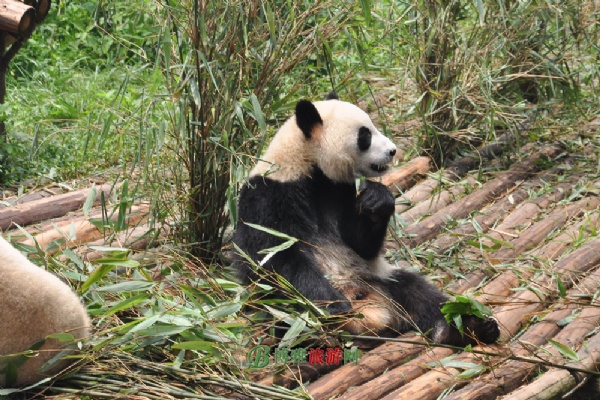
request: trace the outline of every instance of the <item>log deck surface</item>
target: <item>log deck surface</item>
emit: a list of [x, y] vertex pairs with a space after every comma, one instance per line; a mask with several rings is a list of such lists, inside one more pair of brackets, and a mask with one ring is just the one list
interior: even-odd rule
[[[444, 179], [428, 173], [429, 163], [422, 156], [395, 169], [384, 180], [397, 195], [397, 219], [403, 226], [386, 243], [387, 249], [417, 249], [418, 259], [411, 254], [400, 265], [409, 267], [424, 266], [429, 258], [440, 265], [427, 271], [433, 282], [449, 293], [466, 293], [488, 305], [501, 326], [501, 341], [496, 345], [474, 347], [472, 351], [432, 346], [416, 333], [408, 333], [364, 352], [357, 364], [347, 364], [334, 369], [307, 365], [281, 372], [269, 371], [260, 383], [271, 385], [300, 382], [302, 391], [315, 399], [493, 399], [503, 396], [508, 399], [549, 399], [567, 393], [589, 377], [580, 370], [595, 370], [600, 362], [600, 311], [596, 299], [600, 282], [600, 182], [589, 180], [584, 166], [598, 150], [586, 147], [582, 154], [567, 154], [556, 144], [524, 151], [526, 155], [506, 168], [499, 167], [484, 180], [478, 179], [477, 157], [468, 157], [440, 174]], [[97, 202], [88, 204], [88, 212], [82, 212], [85, 203], [90, 201], [90, 188], [67, 192], [54, 188], [16, 198], [0, 198], [0, 229], [13, 231], [18, 242], [34, 243], [13, 224], [19, 224], [44, 248], [51, 243], [61, 243], [50, 252], [65, 246], [73, 247], [90, 259], [99, 256], [82, 244], [104, 244], [103, 234], [88, 220], [100, 217], [98, 202], [101, 192], [107, 199], [117, 188], [107, 185], [97, 185]], [[112, 238], [114, 246], [142, 249], [146, 244], [148, 206], [142, 203], [130, 208], [127, 221], [136, 228]], [[483, 165], [502, 165], [495, 153], [484, 157]], [[577, 353], [577, 357], [566, 358], [562, 344]]]

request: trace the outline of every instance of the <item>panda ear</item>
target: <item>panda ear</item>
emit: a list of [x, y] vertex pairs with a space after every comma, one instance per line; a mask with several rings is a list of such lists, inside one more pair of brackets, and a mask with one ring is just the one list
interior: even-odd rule
[[296, 121], [298, 126], [302, 131], [307, 139], [311, 138], [314, 128], [318, 125], [322, 125], [323, 123], [322, 119], [313, 103], [307, 100], [301, 100], [297, 103], [295, 111]]
[[326, 98], [326, 100], [339, 100], [339, 98], [336, 92], [334, 91], [330, 91], [332, 92], [329, 92]]

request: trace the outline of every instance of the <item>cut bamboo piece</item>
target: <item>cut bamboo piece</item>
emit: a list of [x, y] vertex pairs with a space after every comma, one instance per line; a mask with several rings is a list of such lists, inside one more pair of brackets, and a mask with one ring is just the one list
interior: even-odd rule
[[502, 195], [516, 185], [518, 181], [528, 178], [538, 170], [539, 165], [536, 161], [543, 157], [554, 157], [560, 150], [556, 147], [548, 147], [531, 156], [525, 161], [514, 165], [507, 171], [488, 182], [480, 189], [452, 204], [440, 210], [430, 217], [410, 227], [405, 230], [406, 238], [402, 239], [408, 247], [415, 247], [433, 238], [450, 220], [463, 218], [473, 211], [483, 206], [494, 199]]
[[[398, 365], [420, 353], [423, 349], [423, 347], [410, 343], [388, 342], [372, 350], [364, 355], [356, 365], [352, 364], [348, 364], [341, 367], [314, 382], [306, 387], [307, 392], [315, 399], [327, 399], [342, 394], [350, 387], [357, 386], [369, 381], [378, 376], [384, 371]], [[426, 343], [422, 337], [412, 333], [400, 336], [408, 340]]]
[[430, 171], [430, 158], [421, 156], [414, 159], [398, 168], [392, 170], [382, 177], [382, 183], [387, 186], [395, 193], [402, 192], [410, 187], [422, 176], [426, 174]]
[[[568, 300], [564, 303], [557, 305], [553, 311], [548, 314], [540, 321], [530, 328], [518, 339], [510, 344], [509, 351], [516, 356], [531, 358], [532, 354], [542, 355], [546, 353], [556, 355], [556, 349], [552, 352], [553, 347], [547, 344], [547, 339], [554, 337], [558, 341], [566, 341], [565, 337], [570, 339], [572, 344], [581, 343], [585, 337], [585, 325], [589, 330], [594, 322], [588, 319], [591, 314], [580, 314], [578, 318], [561, 331], [557, 322], [571, 315], [580, 305]], [[507, 393], [519, 386], [536, 367], [535, 363], [520, 361], [508, 361], [499, 366], [495, 366], [492, 371], [478, 380], [470, 382], [467, 386], [449, 395], [445, 400], [484, 399], [494, 400], [499, 396]], [[600, 270], [596, 270], [579, 284], [576, 289], [572, 289], [568, 293], [567, 299], [577, 299], [582, 294], [593, 294], [596, 290], [600, 276]], [[478, 356], [472, 355], [466, 356], [464, 361], [478, 363]], [[593, 310], [597, 314], [596, 307], [591, 305], [585, 310]], [[540, 345], [544, 347], [540, 351]]]
[[[600, 228], [600, 215], [595, 214], [588, 220], [583, 220], [578, 223], [571, 226], [564, 232], [559, 235], [546, 245], [531, 252], [531, 256], [537, 259], [542, 259], [547, 262], [558, 258], [568, 247], [578, 235], [587, 231], [586, 226], [595, 229]], [[505, 297], [509, 295], [514, 287], [518, 287], [520, 282], [532, 275], [534, 271], [530, 267], [518, 268], [519, 274], [511, 270], [505, 271], [488, 283], [481, 291], [482, 293], [475, 298], [482, 303], [492, 303], [496, 301], [502, 301]], [[534, 263], [539, 266], [538, 262]]]
[[[574, 373], [564, 369], [554, 368], [545, 373], [539, 378], [528, 385], [521, 387], [504, 398], [504, 400], [543, 400], [556, 398], [560, 395], [566, 393], [572, 389], [577, 385], [578, 379], [582, 379], [587, 375], [584, 373]], [[596, 333], [582, 349], [577, 352], [580, 361], [567, 363], [567, 366], [586, 370], [597, 371], [600, 364], [600, 333]]]
[[[62, 216], [70, 212], [81, 208], [87, 199], [92, 189], [85, 189], [40, 199], [17, 205], [17, 206], [0, 209], [0, 230], [6, 230], [10, 228], [15, 228], [14, 224], [25, 226], [45, 220]], [[114, 186], [107, 184], [95, 188], [96, 192], [96, 202], [99, 202], [102, 192], [107, 198]]]
[[35, 14], [35, 10], [34, 8], [16, 0], [0, 0], [0, 31], [4, 31], [16, 36], [22, 37], [29, 33], [34, 28]]
[[[533, 280], [529, 286], [533, 289], [539, 289], [519, 292], [507, 300], [505, 305], [495, 308], [494, 314], [501, 328], [501, 340], [506, 340], [513, 336], [522, 326], [526, 319], [543, 308], [545, 300], [556, 296], [558, 292], [558, 285], [552, 276], [543, 275]], [[596, 239], [586, 243], [568, 255], [560, 259], [549, 272], [554, 276], [559, 277], [564, 288], [568, 289], [576, 282], [580, 276], [600, 263], [600, 239]]]
[[454, 185], [449, 190], [445, 190], [440, 193], [435, 195], [430, 199], [422, 202], [400, 215], [399, 218], [401, 222], [405, 227], [418, 221], [424, 215], [433, 213], [455, 201], [469, 189], [475, 187], [477, 181], [473, 178], [469, 177], [462, 182]]
[[514, 259], [518, 255], [527, 250], [533, 249], [540, 243], [554, 230], [563, 226], [571, 219], [580, 216], [586, 210], [596, 209], [600, 204], [600, 199], [597, 197], [585, 198], [563, 208], [555, 210], [549, 216], [538, 222], [520, 234], [516, 240], [511, 241], [511, 247], [502, 248], [487, 259], [495, 264]]
[[397, 388], [417, 378], [431, 369], [427, 364], [448, 356], [454, 352], [450, 349], [438, 347], [429, 349], [414, 359], [383, 374], [340, 397], [339, 400], [351, 400], [378, 399], [388, 394]]

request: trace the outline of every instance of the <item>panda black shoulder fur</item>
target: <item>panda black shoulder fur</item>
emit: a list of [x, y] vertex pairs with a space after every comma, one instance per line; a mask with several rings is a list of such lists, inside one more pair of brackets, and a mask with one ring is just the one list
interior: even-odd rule
[[[341, 101], [331, 93], [326, 101], [313, 102], [302, 100], [297, 103], [295, 113], [278, 131], [264, 155], [250, 174], [249, 182], [241, 190], [238, 209], [239, 220], [233, 241], [256, 262], [262, 258], [258, 251], [281, 244], [281, 239], [246, 225], [250, 223], [274, 229], [299, 239], [292, 247], [277, 253], [263, 267], [279, 273], [307, 298], [335, 314], [359, 312], [364, 318], [350, 317], [342, 328], [354, 334], [387, 334], [415, 329], [430, 333], [434, 341], [459, 345], [474, 343], [474, 337], [462, 336], [445, 322], [439, 306], [448, 299], [439, 290], [418, 275], [390, 265], [380, 254], [390, 217], [394, 212], [394, 197], [388, 188], [380, 183], [366, 180], [356, 192], [355, 178], [381, 176], [387, 169], [396, 151], [395, 145], [376, 129], [367, 114], [353, 104]], [[480, 341], [490, 343], [497, 340], [499, 333], [496, 321], [465, 317], [464, 322], [466, 329]], [[248, 283], [261, 279], [238, 254], [234, 263], [243, 282]]]
[[[79, 299], [68, 286], [55, 276], [30, 262], [27, 258], [0, 236], [0, 387], [7, 385], [6, 372], [8, 356], [30, 349], [35, 344], [52, 334], [61, 333], [70, 333], [76, 340], [88, 336], [91, 324], [86, 311]], [[36, 356], [28, 358], [23, 364], [17, 363], [17, 376], [13, 386], [24, 386], [32, 384], [42, 379], [55, 374], [68, 365], [72, 361], [66, 360], [56, 363], [51, 369], [45, 369], [45, 364], [65, 349], [65, 344], [55, 339], [47, 339]]]

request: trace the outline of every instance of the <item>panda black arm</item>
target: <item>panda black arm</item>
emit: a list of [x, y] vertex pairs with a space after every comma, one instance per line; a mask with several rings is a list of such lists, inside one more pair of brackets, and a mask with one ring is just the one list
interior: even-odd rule
[[341, 222], [341, 233], [344, 240], [347, 244], [363, 258], [368, 260], [373, 259], [378, 256], [384, 241], [389, 221], [394, 212], [395, 206], [395, 200], [390, 190], [384, 185], [380, 183], [366, 180], [361, 185], [353, 209], [349, 211], [350, 215], [343, 216]]
[[[316, 214], [310, 189], [302, 182], [292, 183], [288, 182], [284, 183], [258, 177], [251, 179], [249, 186], [243, 188], [239, 200], [239, 220], [233, 241], [257, 263], [266, 255], [258, 254], [260, 250], [280, 245], [285, 240], [249, 226], [245, 222], [256, 224], [287, 234], [300, 240], [289, 248], [279, 252], [263, 265], [265, 271], [274, 271], [282, 276], [303, 295], [311, 301], [332, 302], [326, 309], [331, 313], [342, 313], [352, 310], [348, 300], [332, 286], [320, 270], [308, 244], [317, 229]], [[237, 267], [240, 279], [245, 283], [258, 280], [276, 281], [268, 276], [261, 277], [237, 254], [235, 265]]]

